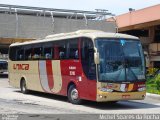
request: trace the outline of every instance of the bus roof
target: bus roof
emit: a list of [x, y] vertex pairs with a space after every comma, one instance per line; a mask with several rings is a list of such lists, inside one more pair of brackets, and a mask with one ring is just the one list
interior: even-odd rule
[[66, 39], [68, 39], [80, 37], [88, 37], [92, 39], [99, 38], [119, 38], [132, 39], [136, 39], [137, 41], [138, 37], [133, 36], [124, 34], [116, 33], [111, 33], [98, 30], [78, 30], [78, 31], [67, 33], [63, 33], [51, 35], [46, 36], [45, 38], [40, 40], [28, 41], [20, 43], [14, 43], [9, 46], [13, 46], [25, 45], [29, 44], [40, 43], [52, 41], [56, 41]]

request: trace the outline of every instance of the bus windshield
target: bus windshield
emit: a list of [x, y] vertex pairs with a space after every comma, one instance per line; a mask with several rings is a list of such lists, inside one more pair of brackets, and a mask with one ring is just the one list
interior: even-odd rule
[[98, 79], [99, 81], [108, 82], [132, 82], [145, 80], [145, 65], [143, 53], [141, 44], [139, 40], [120, 39], [98, 38], [100, 39], [96, 39], [96, 46], [98, 50], [100, 58], [100, 63], [98, 66], [98, 73], [99, 77]]

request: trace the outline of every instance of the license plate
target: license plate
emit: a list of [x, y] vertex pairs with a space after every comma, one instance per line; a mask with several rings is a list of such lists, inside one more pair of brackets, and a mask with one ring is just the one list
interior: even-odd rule
[[129, 99], [130, 97], [130, 95], [122, 95], [122, 98], [125, 99]]

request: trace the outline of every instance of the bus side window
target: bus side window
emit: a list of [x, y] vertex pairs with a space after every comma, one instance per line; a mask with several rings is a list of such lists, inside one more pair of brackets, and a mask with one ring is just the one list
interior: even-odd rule
[[34, 50], [32, 58], [35, 59], [41, 59], [42, 57], [42, 47], [37, 47], [39, 48], [34, 48]]
[[45, 60], [52, 60], [54, 57], [54, 44], [53, 43], [55, 42], [46, 42], [48, 43], [44, 43], [43, 46], [43, 53], [42, 51], [43, 55], [42, 53], [42, 59]]
[[9, 59], [13, 61], [17, 60], [17, 56], [16, 51], [17, 51], [17, 47], [10, 47], [9, 54]]
[[69, 47], [68, 45], [69, 49], [69, 59], [78, 59], [79, 58], [78, 45], [78, 39], [73, 39], [75, 40], [69, 40]]
[[59, 58], [62, 59], [66, 59], [66, 45], [65, 41], [60, 42], [58, 45], [59, 45], [58, 49], [59, 47]]
[[45, 59], [50, 59], [48, 60], [52, 59], [52, 47], [48, 47], [44, 48], [44, 55]]
[[24, 49], [22, 48], [18, 50], [17, 53], [17, 60], [24, 60]]
[[59, 53], [59, 55], [60, 59], [64, 59], [65, 54], [62, 49]]
[[32, 58], [32, 48], [26, 48], [25, 51], [25, 60], [31, 60]]

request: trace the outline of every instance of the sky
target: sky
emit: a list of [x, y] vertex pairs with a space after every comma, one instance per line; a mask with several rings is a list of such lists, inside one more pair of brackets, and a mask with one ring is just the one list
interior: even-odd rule
[[4, 4], [19, 5], [25, 6], [42, 7], [50, 8], [63, 9], [80, 10], [96, 11], [94, 10], [97, 9], [104, 9], [109, 10], [112, 14], [119, 15], [125, 13], [127, 13], [129, 8], [132, 8], [136, 10], [155, 5], [160, 4], [160, 0], [0, 0], [0, 4]]

